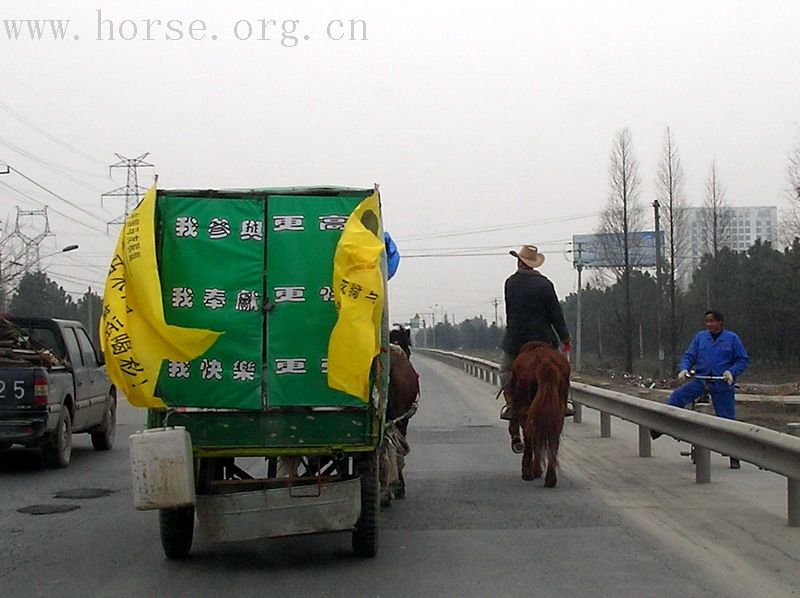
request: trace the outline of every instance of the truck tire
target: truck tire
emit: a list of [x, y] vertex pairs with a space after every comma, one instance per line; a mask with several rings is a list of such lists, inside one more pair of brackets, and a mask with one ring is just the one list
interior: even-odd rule
[[359, 518], [352, 533], [352, 547], [355, 555], [364, 558], [373, 557], [377, 554], [378, 546], [378, 518], [380, 510], [380, 491], [378, 453], [376, 451], [365, 456], [359, 465], [361, 485], [361, 509]]
[[112, 449], [114, 444], [116, 431], [116, 417], [117, 405], [116, 398], [113, 394], [109, 394], [107, 398], [106, 410], [103, 421], [100, 426], [99, 430], [90, 434], [92, 444], [95, 450], [108, 450]]
[[195, 510], [193, 506], [170, 509], [159, 509], [159, 515], [160, 537], [163, 550], [167, 558], [173, 560], [185, 559], [189, 555], [193, 540], [194, 520]]
[[69, 465], [71, 457], [72, 439], [72, 428], [71, 415], [67, 406], [63, 405], [61, 410], [61, 414], [56, 428], [51, 435], [43, 449], [43, 458], [46, 466], [53, 468], [65, 468]]

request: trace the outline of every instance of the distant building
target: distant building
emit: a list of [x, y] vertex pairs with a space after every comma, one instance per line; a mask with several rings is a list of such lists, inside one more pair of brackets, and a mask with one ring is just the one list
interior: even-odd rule
[[[778, 237], [778, 212], [775, 206], [751, 206], [749, 207], [726, 207], [724, 211], [721, 239], [721, 244], [735, 251], [746, 251], [758, 240], [775, 243]], [[686, 207], [686, 225], [689, 230], [687, 264], [692, 270], [698, 266], [702, 256], [711, 252], [708, 230], [708, 208]]]

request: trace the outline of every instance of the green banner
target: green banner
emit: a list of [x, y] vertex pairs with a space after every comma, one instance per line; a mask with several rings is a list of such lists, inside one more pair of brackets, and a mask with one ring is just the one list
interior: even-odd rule
[[327, 382], [327, 354], [329, 337], [336, 321], [332, 284], [333, 258], [338, 241], [347, 218], [364, 196], [329, 197], [299, 196], [270, 196], [268, 202], [269, 238], [267, 256], [267, 295], [274, 306], [267, 317], [267, 361], [266, 365], [267, 399], [269, 406], [330, 405], [364, 406], [363, 402], [349, 395], [329, 388]]
[[190, 362], [166, 362], [162, 364], [157, 392], [168, 406], [250, 409], [262, 409], [263, 332], [263, 267], [265, 246], [264, 199], [246, 197], [218, 199], [161, 195], [158, 201], [158, 219], [160, 238], [159, 264], [165, 318], [168, 323], [181, 326], [205, 328], [224, 333], [205, 354]]
[[207, 329], [224, 333], [205, 354], [190, 362], [162, 362], [156, 392], [168, 406], [252, 410], [270, 408], [316, 406], [367, 406], [357, 398], [327, 387], [327, 345], [336, 320], [332, 286], [333, 255], [348, 215], [370, 191], [354, 190], [332, 195], [270, 194], [269, 189], [237, 192], [159, 191], [156, 215], [158, 261], [166, 323], [186, 327]]

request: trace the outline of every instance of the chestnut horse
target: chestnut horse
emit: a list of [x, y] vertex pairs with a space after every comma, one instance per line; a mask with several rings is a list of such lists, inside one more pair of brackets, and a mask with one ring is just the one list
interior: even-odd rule
[[[509, 425], [512, 447], [516, 453], [522, 448], [522, 479], [531, 480], [542, 477], [542, 461], [546, 459], [547, 467], [545, 478], [545, 487], [556, 487], [557, 456], [569, 389], [570, 366], [566, 357], [547, 343], [533, 341], [523, 345], [512, 366], [511, 377], [504, 391], [512, 400], [512, 418]], [[522, 424], [524, 444], [521, 448], [519, 433], [520, 423]]]

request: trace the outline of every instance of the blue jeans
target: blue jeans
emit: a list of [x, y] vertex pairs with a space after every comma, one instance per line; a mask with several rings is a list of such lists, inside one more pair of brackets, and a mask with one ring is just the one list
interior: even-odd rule
[[[715, 380], [711, 382], [710, 392], [716, 415], [723, 418], [735, 420], [735, 412], [734, 387], [721, 380]], [[669, 397], [668, 404], [673, 406], [684, 407], [696, 399], [702, 396], [704, 392], [705, 381], [697, 379], [692, 379], [687, 383], [674, 390]]]

